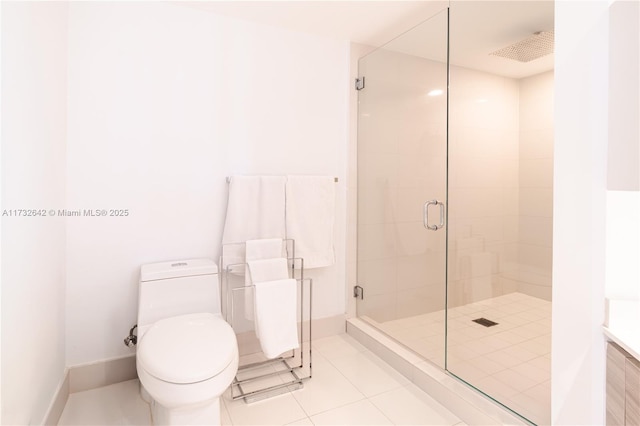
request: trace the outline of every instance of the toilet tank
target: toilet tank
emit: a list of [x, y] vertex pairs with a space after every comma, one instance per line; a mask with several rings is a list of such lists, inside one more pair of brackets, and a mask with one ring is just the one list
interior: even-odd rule
[[138, 335], [143, 334], [150, 325], [161, 319], [185, 314], [205, 312], [221, 314], [218, 272], [217, 265], [210, 259], [193, 259], [188, 260], [147, 264], [142, 266], [140, 275], [138, 309]]

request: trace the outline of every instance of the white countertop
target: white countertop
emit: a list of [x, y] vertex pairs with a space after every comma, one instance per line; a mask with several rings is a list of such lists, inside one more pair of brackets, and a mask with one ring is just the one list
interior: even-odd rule
[[604, 334], [611, 340], [619, 345], [637, 359], [640, 360], [640, 302], [636, 300], [608, 300], [608, 308], [607, 321], [603, 327]]

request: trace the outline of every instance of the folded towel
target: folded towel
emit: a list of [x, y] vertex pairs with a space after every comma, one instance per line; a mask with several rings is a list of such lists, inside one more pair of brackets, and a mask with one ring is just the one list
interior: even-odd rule
[[333, 233], [335, 209], [335, 183], [333, 177], [323, 176], [287, 176], [286, 187], [286, 237], [295, 240], [295, 255], [304, 259], [304, 268], [314, 268], [332, 265], [335, 261], [333, 239]]
[[[263, 282], [285, 279], [289, 278], [288, 273], [288, 263], [286, 258], [251, 260], [247, 261], [247, 270], [245, 274], [245, 286], [258, 285], [256, 284]], [[245, 318], [254, 321], [254, 330], [257, 337], [260, 338], [260, 325], [254, 314], [255, 308], [254, 296], [255, 292], [255, 287], [245, 290]]]
[[[283, 250], [283, 238], [273, 238], [271, 239], [247, 240], [244, 246], [244, 252], [245, 264], [244, 268], [245, 286], [251, 286], [256, 280], [251, 277], [249, 270], [249, 263], [256, 260], [276, 258], [281, 258]], [[255, 320], [253, 315], [254, 307], [253, 289], [245, 289], [244, 294], [245, 304], [244, 315], [247, 320]], [[268, 280], [288, 278], [286, 265], [285, 267], [285, 275], [268, 279]], [[260, 281], [268, 281], [263, 279]]]
[[288, 262], [286, 258], [279, 258], [275, 259], [267, 259], [248, 261], [247, 265], [248, 267], [248, 275], [253, 284], [269, 281], [281, 280], [289, 278], [288, 271]]
[[297, 328], [297, 288], [295, 279], [285, 279], [280, 280], [255, 283], [255, 310], [256, 322], [259, 326], [259, 338], [264, 355], [270, 359], [275, 358], [285, 352], [299, 347]]
[[229, 194], [222, 244], [227, 245], [227, 249], [223, 255], [223, 268], [230, 264], [245, 263], [245, 248], [243, 244], [228, 245], [234, 243], [243, 243], [249, 240], [269, 238], [285, 239], [285, 224], [284, 220], [285, 208], [285, 188], [286, 178], [282, 176], [231, 176], [229, 184]]
[[283, 258], [283, 239], [279, 238], [274, 238], [272, 239], [268, 239], [250, 240], [246, 241], [246, 261], [248, 262], [254, 260], [266, 259]]

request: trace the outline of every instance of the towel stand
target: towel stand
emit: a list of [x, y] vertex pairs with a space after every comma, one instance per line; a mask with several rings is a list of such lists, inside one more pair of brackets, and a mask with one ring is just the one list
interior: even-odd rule
[[[299, 288], [298, 332], [299, 348], [288, 352], [275, 359], [268, 359], [260, 352], [241, 356], [237, 375], [231, 385], [231, 396], [233, 400], [244, 399], [247, 404], [301, 388], [312, 375], [311, 360], [312, 351], [311, 347], [312, 337], [311, 314], [313, 281], [304, 277], [304, 259], [295, 257], [295, 242], [290, 239], [284, 241], [290, 269], [290, 277], [295, 278]], [[225, 319], [237, 333], [245, 331], [241, 326], [236, 331], [236, 320], [240, 319], [238, 305], [245, 305], [239, 301], [244, 301], [245, 292], [254, 291], [255, 285], [246, 285], [243, 276], [247, 263], [224, 264], [225, 249], [231, 248], [235, 252], [246, 243], [224, 244], [221, 258], [222, 282], [221, 288]], [[249, 339], [258, 340], [252, 335]], [[308, 309], [304, 308], [308, 302]]]

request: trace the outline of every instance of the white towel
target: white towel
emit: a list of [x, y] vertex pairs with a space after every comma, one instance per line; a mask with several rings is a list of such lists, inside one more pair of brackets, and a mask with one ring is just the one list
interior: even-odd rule
[[333, 177], [325, 176], [287, 176], [286, 187], [286, 237], [295, 240], [295, 255], [304, 259], [304, 268], [315, 268], [328, 266], [335, 263], [333, 233], [335, 210], [335, 183]]
[[254, 260], [279, 258], [283, 257], [283, 239], [279, 238], [274, 238], [270, 239], [248, 240], [246, 242], [246, 261], [248, 262]]
[[296, 279], [284, 279], [280, 280], [255, 283], [255, 307], [256, 321], [259, 325], [260, 332], [259, 337], [263, 352], [267, 358], [272, 359], [285, 352], [299, 347], [297, 329], [297, 305], [296, 300], [297, 296]]
[[245, 290], [245, 318], [254, 321], [254, 330], [257, 337], [260, 338], [260, 325], [254, 314], [255, 308], [255, 287], [258, 283], [285, 279], [289, 278], [288, 273], [288, 263], [286, 258], [278, 258], [274, 259], [247, 260], [247, 270], [245, 274], [245, 286], [255, 285], [253, 288]]
[[[245, 281], [245, 286], [251, 286], [256, 281], [250, 274], [249, 269], [249, 265], [252, 261], [264, 259], [281, 258], [283, 250], [283, 240], [280, 238], [275, 238], [271, 239], [247, 240], [244, 246], [245, 252], [244, 251], [245, 265], [244, 271]], [[254, 307], [253, 289], [245, 289], [244, 294], [245, 306], [244, 315], [247, 320], [255, 320], [253, 315]], [[285, 267], [285, 275], [267, 279], [270, 280], [288, 278], [286, 265]], [[259, 281], [267, 281], [264, 278]]]
[[[231, 176], [229, 184], [229, 193], [226, 217], [222, 240], [223, 245], [234, 243], [242, 243], [248, 240], [271, 238], [285, 239], [285, 188], [286, 178], [282, 176]], [[234, 244], [225, 250], [222, 268], [230, 264], [242, 263], [246, 261], [244, 254], [245, 247], [241, 244]]]
[[275, 259], [267, 259], [248, 261], [248, 274], [252, 282], [255, 284], [263, 282], [279, 280], [289, 278], [288, 271], [288, 263], [286, 258], [279, 258]]

